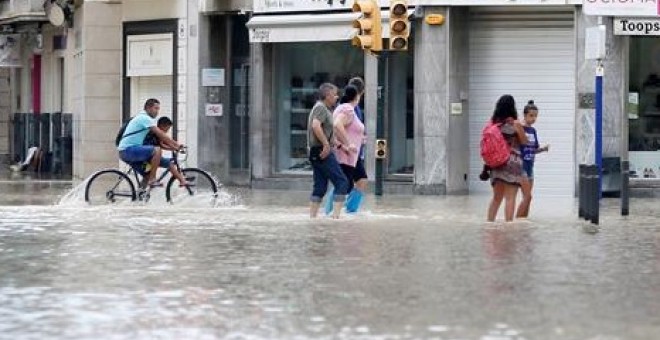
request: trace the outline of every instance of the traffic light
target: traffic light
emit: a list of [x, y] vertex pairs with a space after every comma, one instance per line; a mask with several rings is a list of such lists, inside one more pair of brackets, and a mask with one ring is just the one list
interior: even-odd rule
[[408, 17], [408, 9], [407, 2], [403, 0], [392, 0], [390, 3], [390, 28], [389, 49], [395, 51], [405, 51], [408, 47], [408, 39], [410, 32], [410, 23]]
[[352, 45], [366, 50], [375, 51], [382, 51], [382, 32], [380, 10], [377, 0], [356, 0], [352, 7], [352, 12], [361, 12], [361, 16], [357, 19], [353, 21], [353, 27], [359, 30], [358, 34], [352, 40]]
[[387, 158], [387, 141], [384, 139], [377, 139], [376, 142], [375, 158], [378, 159], [383, 159]]

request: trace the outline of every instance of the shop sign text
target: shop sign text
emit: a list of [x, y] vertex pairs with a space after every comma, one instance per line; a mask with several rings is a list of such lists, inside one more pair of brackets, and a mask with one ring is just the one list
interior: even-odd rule
[[584, 11], [587, 15], [610, 16], [628, 16], [649, 17], [660, 16], [660, 0], [583, 0], [583, 7]]
[[656, 36], [660, 35], [660, 20], [654, 19], [642, 19], [622, 18], [614, 20], [614, 34], [617, 35], [648, 36]]
[[265, 43], [270, 42], [270, 32], [272, 32], [268, 29], [251, 29], [250, 32], [251, 35], [250, 40], [252, 42], [258, 42]]
[[[314, 11], [341, 10], [350, 9], [353, 4], [354, 0], [254, 0], [254, 12], [286, 12], [309, 11]], [[381, 5], [384, 5], [385, 1], [381, 0]]]

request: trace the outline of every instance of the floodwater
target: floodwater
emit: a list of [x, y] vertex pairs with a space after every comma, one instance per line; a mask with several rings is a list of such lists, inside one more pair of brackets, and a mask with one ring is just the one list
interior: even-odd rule
[[310, 221], [306, 207], [307, 192], [227, 190], [221, 196], [224, 203], [216, 207], [166, 204], [158, 201], [121, 207], [87, 207], [73, 193], [57, 204], [68, 185], [53, 183], [46, 185], [1, 185], [0, 212], [0, 339], [478, 339], [483, 340], [542, 339], [658, 339], [660, 334], [660, 200], [634, 199], [630, 218], [619, 217], [617, 200], [605, 200], [601, 228], [595, 229], [577, 219], [573, 200], [538, 198], [530, 221], [507, 223], [484, 223], [486, 197], [418, 197], [402, 196], [368, 197], [365, 211], [338, 221], [325, 218]]

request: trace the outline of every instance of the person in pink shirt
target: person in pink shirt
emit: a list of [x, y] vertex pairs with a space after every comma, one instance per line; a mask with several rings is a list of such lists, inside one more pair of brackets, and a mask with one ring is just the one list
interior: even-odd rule
[[[335, 156], [348, 180], [349, 184], [348, 193], [352, 190], [355, 182], [359, 180], [355, 171], [359, 156], [359, 152], [361, 147], [364, 142], [364, 135], [365, 127], [361, 120], [356, 116], [355, 109], [360, 100], [360, 94], [356, 86], [348, 85], [345, 89], [340, 101], [340, 105], [336, 107], [333, 113], [335, 138], [336, 140], [334, 151]], [[326, 205], [326, 215], [332, 211], [333, 205]]]

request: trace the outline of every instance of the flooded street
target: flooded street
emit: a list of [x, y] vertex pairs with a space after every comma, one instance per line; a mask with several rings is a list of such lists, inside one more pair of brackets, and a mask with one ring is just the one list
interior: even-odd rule
[[368, 197], [365, 212], [336, 221], [326, 218], [309, 220], [306, 192], [228, 190], [220, 207], [171, 206], [162, 202], [118, 207], [89, 207], [74, 199], [54, 205], [69, 187], [60, 183], [39, 186], [20, 184], [1, 184], [0, 213], [0, 339], [482, 339], [656, 339], [660, 333], [660, 200], [638, 199], [631, 201], [631, 218], [618, 217], [618, 200], [606, 200], [600, 231], [589, 228], [576, 218], [574, 201], [538, 198], [529, 221], [489, 224], [484, 222], [486, 197], [440, 197], [402, 196]]

